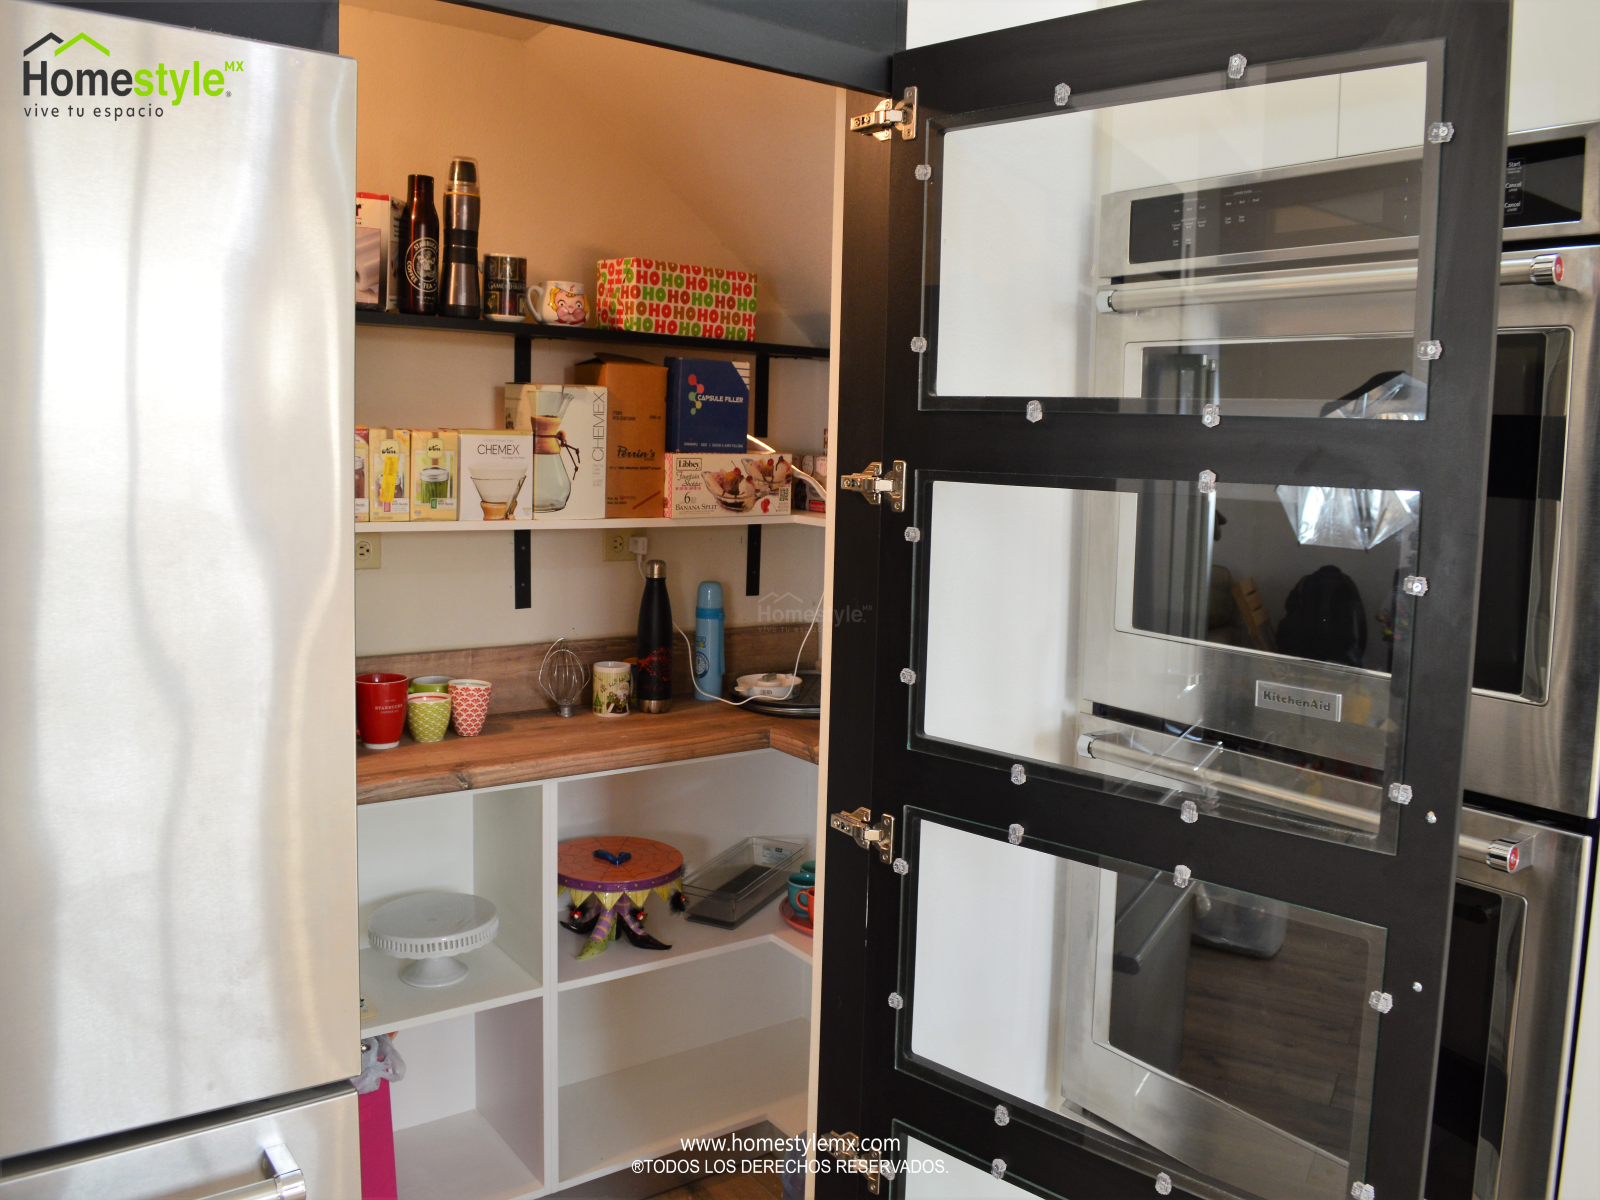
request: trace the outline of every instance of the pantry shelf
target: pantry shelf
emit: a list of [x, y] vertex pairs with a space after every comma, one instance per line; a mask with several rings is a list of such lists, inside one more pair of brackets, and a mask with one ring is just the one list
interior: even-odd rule
[[408, 1200], [520, 1200], [542, 1190], [542, 1182], [511, 1148], [489, 1120], [474, 1109], [395, 1131], [395, 1160], [400, 1192]]
[[356, 533], [494, 533], [523, 530], [553, 531], [557, 530], [680, 528], [757, 525], [797, 525], [822, 528], [827, 524], [824, 514], [796, 513], [783, 515], [729, 515], [701, 518], [672, 518], [656, 517], [577, 519], [548, 519], [509, 521], [472, 521], [356, 522]]
[[764, 355], [777, 358], [828, 359], [829, 348], [790, 344], [692, 337], [573, 326], [546, 325], [530, 322], [505, 322], [407, 314], [367, 309], [356, 309], [356, 325], [452, 332], [467, 332], [530, 339]]
[[668, 951], [637, 949], [621, 938], [596, 957], [580, 961], [575, 957], [587, 938], [564, 929], [559, 931], [559, 991], [597, 984], [772, 943], [777, 945], [809, 964], [812, 939], [794, 929], [781, 918], [777, 901], [769, 904], [733, 931], [687, 920], [684, 916], [672, 912], [667, 904], [653, 895], [646, 906], [648, 932], [672, 946]]
[[373, 949], [361, 949], [359, 959], [361, 995], [372, 1015], [362, 1020], [362, 1036], [395, 1031], [531, 999], [544, 994], [540, 983], [499, 947], [493, 944], [458, 956], [468, 970], [468, 976], [449, 988], [418, 988], [402, 982], [399, 977], [407, 962]]
[[819, 757], [820, 721], [766, 716], [719, 704], [683, 700], [668, 713], [656, 715], [637, 713], [621, 718], [600, 718], [587, 711], [566, 719], [549, 710], [508, 714], [491, 714], [479, 736], [464, 739], [451, 732], [439, 743], [419, 744], [406, 737], [395, 750], [357, 752], [357, 804], [363, 804], [515, 784], [770, 748], [816, 764]]
[[682, 1149], [680, 1138], [720, 1135], [766, 1118], [790, 1137], [799, 1133], [805, 1125], [805, 1089], [810, 1033], [808, 1020], [796, 1019], [562, 1087], [559, 1096], [561, 1185], [569, 1186], [631, 1160]]

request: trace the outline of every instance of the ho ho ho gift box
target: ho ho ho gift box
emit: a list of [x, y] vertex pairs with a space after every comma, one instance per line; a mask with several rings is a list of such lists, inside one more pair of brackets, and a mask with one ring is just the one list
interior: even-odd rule
[[599, 327], [637, 331], [744, 341], [754, 340], [757, 299], [756, 273], [634, 257], [600, 260], [597, 265], [596, 309]]

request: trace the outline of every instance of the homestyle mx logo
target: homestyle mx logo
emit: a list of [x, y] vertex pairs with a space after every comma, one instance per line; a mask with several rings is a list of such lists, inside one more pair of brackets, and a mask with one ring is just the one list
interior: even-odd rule
[[[231, 97], [227, 75], [243, 73], [243, 60], [229, 60], [219, 69], [202, 70], [199, 59], [175, 69], [162, 62], [151, 67], [118, 67], [111, 63], [101, 65], [91, 57], [89, 66], [83, 66], [84, 54], [113, 57], [110, 49], [83, 31], [67, 40], [51, 31], [22, 51], [23, 67], [22, 92], [24, 99], [38, 96], [38, 102], [24, 106], [24, 116], [41, 118], [100, 118], [114, 121], [165, 116], [167, 104], [177, 109], [187, 97], [192, 103], [203, 97], [222, 98]], [[112, 103], [84, 105], [69, 102], [87, 97], [113, 101], [128, 100], [128, 104]], [[56, 59], [77, 47], [83, 47], [74, 57], [74, 65], [57, 65]], [[61, 106], [48, 102], [58, 99], [69, 101]]]

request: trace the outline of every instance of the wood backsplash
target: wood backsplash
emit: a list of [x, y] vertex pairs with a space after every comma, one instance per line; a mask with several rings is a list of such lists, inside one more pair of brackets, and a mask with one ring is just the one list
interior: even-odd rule
[[[522, 712], [554, 707], [536, 682], [539, 669], [550, 642], [481, 648], [359, 657], [356, 663], [357, 673], [388, 672], [401, 673], [410, 677], [436, 675], [487, 680], [492, 684], [490, 713]], [[791, 667], [807, 629], [804, 623], [726, 627], [724, 637], [725, 669], [735, 675]], [[637, 638], [633, 634], [608, 637], [572, 640], [568, 643], [589, 668], [596, 661], [613, 661], [637, 656]], [[693, 691], [687, 651], [682, 638], [675, 638], [673, 676], [675, 694], [690, 695]], [[813, 628], [801, 661], [802, 669], [817, 669], [819, 633]]]

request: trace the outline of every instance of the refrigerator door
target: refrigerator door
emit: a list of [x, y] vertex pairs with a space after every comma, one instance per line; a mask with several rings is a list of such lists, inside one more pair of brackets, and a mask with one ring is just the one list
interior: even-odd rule
[[13, 1], [0, 6], [0, 44], [23, 56], [25, 79], [0, 118], [0, 256], [9, 274], [0, 301], [0, 421], [6, 432], [0, 526], [0, 658], [8, 672], [0, 709], [0, 1158], [320, 1085], [359, 1071], [354, 789], [352, 483], [353, 232], [355, 63], [340, 58], [71, 9]]
[[[0, 1200], [224, 1200], [253, 1200], [302, 1195], [311, 1200], [339, 1200], [361, 1196], [357, 1097], [348, 1084], [329, 1086], [280, 1106], [260, 1104], [217, 1124], [195, 1120], [152, 1140], [119, 1139], [80, 1158], [53, 1153], [35, 1158], [65, 1160], [25, 1163], [0, 1171]], [[297, 1181], [304, 1191], [292, 1190]]]

